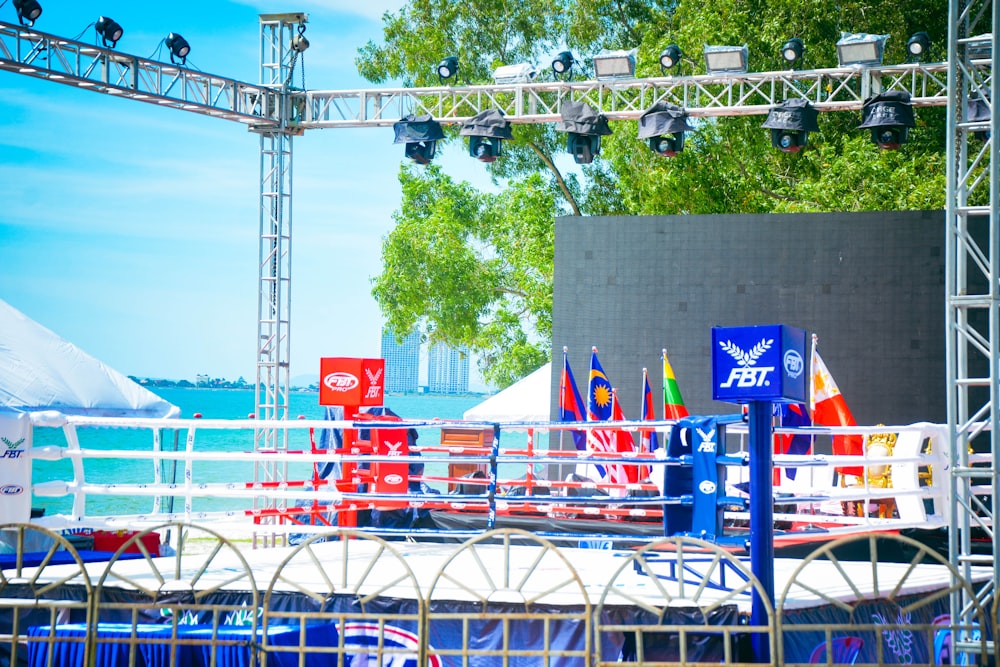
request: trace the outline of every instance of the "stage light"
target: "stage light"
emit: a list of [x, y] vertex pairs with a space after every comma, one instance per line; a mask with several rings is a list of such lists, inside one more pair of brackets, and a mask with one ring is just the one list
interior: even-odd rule
[[687, 113], [680, 107], [664, 102], [657, 102], [640, 116], [639, 123], [638, 139], [648, 139], [649, 147], [654, 153], [666, 157], [672, 157], [683, 150], [685, 132], [695, 129], [687, 123]]
[[494, 83], [500, 85], [526, 83], [530, 83], [537, 75], [537, 71], [534, 66], [529, 63], [522, 63], [517, 65], [507, 65], [501, 66], [495, 69], [493, 75]]
[[502, 139], [512, 139], [511, 124], [504, 117], [503, 113], [497, 109], [486, 109], [464, 123], [460, 131], [460, 136], [470, 136], [469, 155], [482, 162], [493, 162], [501, 153]]
[[889, 35], [877, 35], [861, 33], [842, 33], [842, 37], [836, 44], [839, 62], [840, 66], [879, 66], [882, 62], [884, 44]]
[[593, 57], [595, 76], [598, 80], [607, 79], [634, 78], [635, 66], [635, 51], [616, 50], [614, 51], [603, 51]]
[[558, 54], [551, 64], [551, 68], [556, 78], [563, 77], [566, 81], [572, 77], [572, 69], [576, 61], [570, 51], [565, 51]]
[[304, 35], [306, 28], [306, 24], [299, 24], [297, 30], [297, 34], [293, 37], [290, 45], [291, 49], [297, 53], [302, 53], [309, 48], [310, 44], [308, 40]]
[[600, 136], [612, 134], [608, 123], [607, 118], [586, 103], [570, 100], [563, 103], [560, 109], [562, 119], [556, 126], [557, 131], [568, 132], [567, 151], [572, 154], [576, 163], [581, 164], [589, 164], [600, 151]]
[[704, 53], [707, 72], [715, 74], [734, 74], [747, 72], [748, 47], [744, 44], [742, 47], [736, 46], [705, 46]]
[[920, 31], [912, 35], [907, 42], [906, 48], [912, 62], [919, 62], [925, 57], [927, 52], [930, 48], [930, 39], [926, 32]]
[[29, 27], [33, 27], [35, 20], [42, 14], [42, 9], [39, 3], [35, 0], [14, 0], [13, 5], [17, 14], [20, 23]]
[[858, 129], [870, 129], [873, 143], [885, 150], [897, 150], [907, 141], [909, 128], [915, 126], [913, 111], [909, 93], [902, 91], [890, 91], [871, 97], [864, 101], [862, 111], [862, 122]]
[[190, 45], [180, 34], [170, 32], [164, 42], [169, 49], [172, 63], [183, 65], [186, 63], [186, 58], [190, 51]]
[[444, 81], [453, 77], [457, 74], [459, 66], [458, 59], [456, 56], [448, 56], [439, 63], [436, 70], [440, 80], [443, 84]]
[[680, 48], [675, 44], [671, 44], [662, 51], [659, 58], [661, 73], [666, 74], [668, 70], [679, 67], [682, 55]]
[[802, 40], [796, 37], [792, 37], [782, 46], [781, 55], [785, 62], [790, 66], [794, 67], [795, 63], [801, 60], [803, 56], [804, 48]]
[[765, 122], [762, 127], [771, 130], [772, 146], [784, 152], [799, 152], [807, 143], [808, 133], [818, 131], [818, 111], [806, 100], [797, 98], [787, 100], [771, 109]]
[[441, 125], [429, 115], [416, 116], [410, 114], [394, 124], [395, 143], [405, 143], [404, 155], [418, 164], [426, 165], [432, 160], [436, 152], [436, 142], [444, 137]]
[[94, 25], [97, 33], [102, 39], [103, 46], [110, 48], [115, 48], [117, 43], [123, 35], [123, 28], [115, 21], [107, 17], [101, 16]]
[[[971, 123], [989, 123], [991, 119], [991, 89], [987, 87], [981, 90], [977, 96], [968, 98], [967, 120]], [[988, 140], [990, 135], [990, 130], [974, 131], [974, 136], [984, 140]]]

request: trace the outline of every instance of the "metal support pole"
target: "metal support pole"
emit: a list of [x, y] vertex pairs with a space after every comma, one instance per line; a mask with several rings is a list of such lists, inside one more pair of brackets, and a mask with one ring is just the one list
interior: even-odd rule
[[[769, 624], [768, 608], [773, 608], [774, 598], [774, 547], [772, 475], [773, 463], [772, 401], [749, 401], [750, 492], [750, 551], [751, 571], [760, 583], [762, 592], [767, 595], [767, 605], [756, 592], [752, 600], [751, 625], [760, 626]], [[768, 636], [761, 633], [754, 633], [752, 640], [755, 662], [770, 662]]]

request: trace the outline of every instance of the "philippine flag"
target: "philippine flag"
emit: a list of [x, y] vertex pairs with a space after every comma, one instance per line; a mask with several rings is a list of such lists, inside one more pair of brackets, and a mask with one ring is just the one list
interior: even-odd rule
[[[817, 351], [817, 338], [814, 334], [811, 358], [812, 368], [812, 385], [811, 404], [813, 424], [828, 426], [857, 426], [856, 422], [832, 376]], [[841, 435], [833, 437], [832, 449], [833, 455], [863, 455], [863, 435]], [[864, 474], [864, 466], [847, 466], [836, 468], [839, 473], [860, 476]]]

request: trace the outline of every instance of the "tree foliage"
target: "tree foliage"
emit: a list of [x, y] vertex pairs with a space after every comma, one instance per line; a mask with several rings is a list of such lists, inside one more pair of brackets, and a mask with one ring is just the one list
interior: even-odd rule
[[[501, 157], [488, 167], [497, 191], [480, 192], [433, 167], [402, 167], [403, 202], [383, 246], [383, 271], [374, 281], [374, 294], [390, 326], [402, 335], [420, 323], [434, 340], [470, 347], [480, 357], [485, 378], [501, 387], [530, 372], [550, 357], [554, 217], [562, 215], [720, 214], [934, 209], [943, 207], [945, 188], [945, 110], [921, 108], [909, 142], [899, 151], [879, 151], [858, 126], [858, 113], [821, 113], [820, 132], [810, 134], [808, 149], [793, 155], [772, 149], [762, 116], [695, 119], [696, 130], [688, 133], [684, 151], [669, 160], [656, 155], [637, 139], [637, 122], [613, 121], [613, 134], [603, 138], [601, 155], [593, 164], [566, 170], [565, 138], [550, 125], [517, 125]], [[748, 45], [751, 71], [775, 71], [787, 67], [778, 54], [781, 45], [792, 35], [804, 40], [806, 68], [836, 67], [835, 43], [845, 31], [888, 35], [884, 62], [905, 62], [905, 40], [918, 29], [930, 33], [934, 57], [944, 59], [948, 14], [940, 1], [818, 0], [806, 4], [789, 0], [671, 0], [666, 3], [640, 0], [412, 0], [397, 13], [384, 15], [384, 42], [370, 42], [358, 51], [358, 71], [373, 83], [395, 80], [414, 86], [440, 85], [434, 67], [444, 55], [459, 56], [461, 83], [489, 83], [495, 66], [529, 61], [544, 71], [556, 52], [569, 48], [590, 67], [589, 58], [603, 49], [637, 49], [637, 77], [661, 76], [657, 56], [668, 44], [677, 43], [686, 54], [680, 74], [702, 74], [701, 54], [704, 45]]]

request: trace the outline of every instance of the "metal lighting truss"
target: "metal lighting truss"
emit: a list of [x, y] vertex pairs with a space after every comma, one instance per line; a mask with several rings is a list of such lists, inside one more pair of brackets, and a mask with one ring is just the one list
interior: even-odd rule
[[280, 127], [279, 91], [140, 57], [124, 54], [108, 48], [68, 39], [19, 25], [0, 22], [0, 69], [107, 94], [253, 125]]
[[[951, 613], [953, 621], [969, 628], [977, 621], [976, 604], [986, 610], [988, 618], [996, 619], [999, 583], [996, 566], [1000, 543], [995, 524], [1000, 494], [1000, 303], [1000, 162], [992, 160], [1000, 146], [997, 109], [991, 102], [992, 72], [998, 68], [998, 50], [993, 46], [1000, 22], [1000, 5], [991, 1], [949, 0], [948, 73], [949, 88], [946, 211], [947, 410], [952, 450], [950, 459], [951, 513], [949, 540], [950, 560], [968, 580], [974, 565], [992, 567], [992, 577], [974, 588], [975, 600], [959, 590], [952, 594]], [[954, 637], [957, 650], [980, 651], [980, 644], [970, 641], [971, 630]], [[970, 114], [978, 98], [986, 103], [989, 114]], [[988, 643], [988, 655], [995, 656], [996, 637]]]
[[[498, 108], [512, 123], [547, 123], [560, 121], [559, 108], [565, 100], [583, 101], [602, 111], [610, 119], [635, 119], [657, 101], [683, 106], [690, 116], [716, 117], [762, 114], [787, 99], [804, 98], [820, 111], [858, 110], [868, 96], [892, 90], [909, 92], [914, 106], [949, 106], [947, 218], [947, 318], [948, 419], [954, 442], [951, 475], [954, 518], [950, 535], [952, 563], [966, 571], [977, 563], [995, 563], [998, 551], [993, 518], [997, 514], [1000, 354], [1000, 228], [996, 207], [1000, 205], [1000, 174], [991, 159], [1000, 139], [991, 129], [996, 122], [995, 111], [987, 122], [969, 123], [967, 97], [989, 92], [998, 55], [991, 49], [999, 12], [990, 0], [950, 0], [948, 61], [940, 63], [643, 79], [336, 91], [295, 90], [289, 85], [299, 53], [292, 47], [293, 29], [301, 31], [308, 17], [299, 13], [260, 16], [261, 84], [254, 85], [120, 53], [110, 49], [50, 35], [24, 26], [0, 22], [0, 69], [105, 93], [244, 123], [260, 135], [260, 220], [257, 418], [287, 419], [289, 366], [292, 137], [308, 129], [391, 125], [407, 114], [429, 114], [442, 123], [458, 124], [487, 109]], [[267, 450], [288, 449], [276, 430], [261, 428], [255, 447]], [[975, 600], [962, 600], [959, 592], [953, 599], [952, 616], [959, 622], [971, 622]], [[277, 463], [258, 469], [255, 481], [278, 484], [285, 480], [285, 469]], [[980, 605], [995, 605], [997, 574], [976, 593]], [[988, 537], [989, 553], [974, 554], [973, 535]], [[278, 509], [264, 495], [258, 509]], [[987, 142], [972, 138], [975, 133], [990, 132]]]
[[605, 81], [555, 82], [519, 84], [333, 91], [304, 91], [292, 93], [302, 114], [297, 124], [302, 129], [377, 126], [389, 126], [406, 114], [429, 114], [444, 125], [464, 122], [484, 110], [497, 108], [513, 123], [548, 123], [561, 121], [560, 106], [567, 100], [582, 101], [600, 110], [610, 120], [637, 119], [657, 101], [682, 106], [692, 117], [762, 115], [786, 99], [804, 98], [820, 111], [859, 110], [870, 95], [891, 90], [908, 91], [915, 106], [945, 106], [948, 100], [947, 63], [912, 63], [885, 67], [849, 67], [800, 71], [764, 72], [722, 76], [710, 75]]

